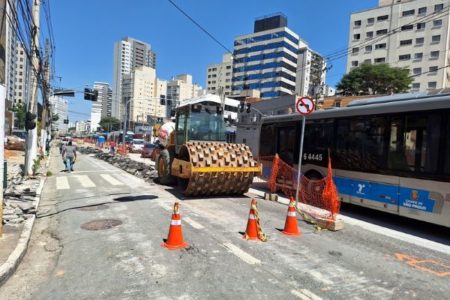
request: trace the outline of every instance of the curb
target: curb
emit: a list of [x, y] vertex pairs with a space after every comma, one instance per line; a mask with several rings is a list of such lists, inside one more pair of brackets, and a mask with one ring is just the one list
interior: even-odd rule
[[[4, 284], [9, 277], [14, 273], [26, 253], [28, 245], [36, 217], [35, 213], [29, 219], [24, 220], [24, 226], [16, 247], [12, 252], [5, 263], [0, 266], [0, 287]], [[39, 206], [40, 201], [41, 197], [41, 193], [45, 182], [46, 181], [46, 177], [41, 178], [39, 186], [36, 191], [36, 195], [35, 199], [36, 203], [36, 211]]]

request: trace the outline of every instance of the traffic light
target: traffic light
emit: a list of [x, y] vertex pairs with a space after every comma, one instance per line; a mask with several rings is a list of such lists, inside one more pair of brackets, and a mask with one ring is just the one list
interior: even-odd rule
[[36, 114], [30, 112], [26, 112], [25, 121], [25, 128], [28, 130], [33, 130], [36, 126]]
[[68, 119], [64, 119], [64, 122], [62, 123], [67, 124], [69, 123], [69, 120]]
[[93, 101], [97, 101], [98, 95], [98, 90], [88, 89], [90, 88], [85, 88], [84, 91], [84, 99], [87, 100]]

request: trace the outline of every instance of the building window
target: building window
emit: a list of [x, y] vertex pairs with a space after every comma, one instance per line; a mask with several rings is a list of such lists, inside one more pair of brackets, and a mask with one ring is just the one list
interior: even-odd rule
[[354, 34], [353, 37], [354, 40], [359, 40], [360, 38], [360, 34]]
[[352, 54], [358, 54], [359, 50], [359, 48], [353, 48], [352, 50]]
[[231, 69], [231, 66], [226, 66], [226, 69]]
[[444, 5], [445, 4], [438, 4], [434, 6], [434, 10], [435, 12], [440, 11], [443, 9]]
[[372, 50], [372, 45], [369, 45], [365, 47], [365, 51], [367, 52], [371, 52]]
[[437, 19], [439, 20], [434, 20], [433, 23], [433, 28], [441, 27], [442, 25], [442, 19]]
[[418, 9], [418, 14], [421, 15], [426, 14], [427, 10], [427, 7], [422, 7]]
[[405, 25], [401, 27], [401, 30], [404, 31], [413, 30], [414, 26], [415, 25]]
[[417, 30], [424, 30], [425, 29], [426, 23], [424, 22], [420, 23], [417, 23]]
[[437, 72], [438, 68], [438, 66], [433, 66], [429, 67], [429, 73], [431, 73], [435, 74]]
[[438, 59], [439, 57], [440, 51], [431, 51], [430, 54], [430, 59]]
[[412, 45], [412, 39], [407, 39], [409, 40], [404, 40], [400, 41], [400, 46]]
[[420, 83], [412, 83], [412, 89], [418, 90], [419, 88], [420, 90]]
[[354, 26], [356, 27], [360, 27], [362, 23], [361, 20], [356, 20], [358, 21], [354, 21]]
[[415, 14], [415, 10], [413, 9], [411, 10], [403, 11], [402, 14], [403, 17], [408, 16], [414, 15]]
[[369, 31], [371, 32], [366, 32], [366, 38], [373, 38], [373, 31]]
[[414, 59], [417, 60], [422, 60], [423, 56], [423, 53], [415, 53], [414, 55]]
[[384, 63], [386, 61], [384, 57], [382, 58], [376, 58], [374, 59], [374, 63]]
[[413, 70], [413, 74], [416, 75], [420, 74], [422, 71], [422, 69], [420, 68], [414, 68]]
[[373, 25], [375, 20], [374, 18], [368, 18], [367, 21], [368, 25]]
[[416, 38], [416, 45], [420, 45], [424, 44], [424, 38], [422, 37], [418, 38]]
[[376, 44], [375, 47], [375, 49], [385, 49], [386, 47], [386, 43], [379, 43], [381, 44]]
[[388, 20], [389, 16], [388, 15], [385, 15], [377, 17], [377, 21], [383, 21]]
[[435, 81], [431, 82], [428, 82], [428, 88], [431, 89], [435, 89], [437, 86], [437, 82]]
[[399, 58], [400, 61], [404, 61], [409, 60], [411, 59], [411, 55], [409, 54], [403, 54], [405, 55], [400, 55]]
[[433, 36], [432, 37], [432, 43], [439, 43], [441, 39], [441, 36], [439, 35], [435, 35]]
[[387, 34], [388, 30], [386, 29], [382, 29], [384, 30], [380, 30], [376, 31], [376, 34], [377, 36]]
[[357, 67], [358, 65], [358, 61], [352, 61], [351, 65], [352, 63], [352, 67]]

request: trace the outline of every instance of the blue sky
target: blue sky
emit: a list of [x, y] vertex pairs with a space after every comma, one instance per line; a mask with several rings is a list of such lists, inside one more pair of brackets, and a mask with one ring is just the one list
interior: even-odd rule
[[[169, 79], [176, 74], [191, 73], [195, 82], [205, 87], [206, 68], [208, 64], [220, 62], [225, 50], [212, 40], [178, 11], [166, 0], [84, 0], [70, 1], [52, 0], [51, 11], [56, 46], [55, 59], [55, 75], [63, 78], [55, 78], [53, 85], [81, 91], [86, 85], [92, 86], [94, 81], [103, 81], [112, 84], [113, 64], [113, 44], [123, 37], [129, 36], [149, 43], [157, 54], [157, 76], [162, 79]], [[278, 12], [285, 14], [288, 19], [288, 27], [294, 31], [314, 49], [325, 56], [347, 47], [350, 13], [378, 6], [376, 0], [205, 0], [173, 0], [192, 17], [232, 51], [235, 36], [252, 32], [255, 18]], [[75, 98], [70, 98], [69, 111], [69, 121], [89, 119], [91, 102], [83, 100], [83, 95], [79, 92]], [[327, 84], [334, 86], [340, 79], [345, 71], [346, 58], [332, 62], [333, 66], [327, 77]]]

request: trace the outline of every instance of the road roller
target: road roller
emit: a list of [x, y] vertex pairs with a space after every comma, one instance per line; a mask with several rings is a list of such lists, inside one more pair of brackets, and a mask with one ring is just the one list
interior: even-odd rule
[[254, 160], [249, 147], [244, 144], [226, 143], [226, 127], [221, 99], [215, 95], [206, 95], [201, 97], [191, 99], [186, 101], [176, 109], [175, 120], [162, 125], [159, 130], [159, 139], [162, 149], [156, 159], [156, 166], [158, 173], [158, 179], [161, 184], [170, 185], [177, 184], [185, 196], [238, 195], [247, 192], [255, 176], [261, 175], [262, 165]]

